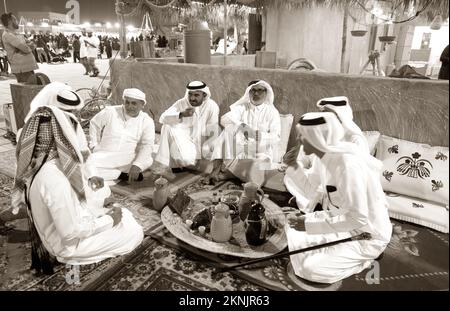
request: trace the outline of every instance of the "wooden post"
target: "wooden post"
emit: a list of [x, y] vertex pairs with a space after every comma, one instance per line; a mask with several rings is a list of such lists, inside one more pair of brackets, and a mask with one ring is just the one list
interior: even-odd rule
[[120, 26], [119, 34], [120, 48], [120, 55], [122, 59], [126, 58], [128, 54], [128, 50], [126, 38], [125, 18], [123, 12], [121, 11], [123, 4], [120, 0], [116, 0], [116, 12], [119, 20]]
[[342, 41], [341, 58], [340, 67], [340, 71], [341, 73], [345, 73], [345, 62], [346, 54], [347, 34], [347, 25], [349, 13], [349, 7], [348, 0], [346, 0], [346, 1], [344, 9], [343, 26]]
[[121, 14], [119, 15], [120, 27], [120, 55], [122, 59], [125, 59], [126, 58], [128, 54], [128, 50], [126, 36], [125, 19], [123, 14]]
[[227, 0], [224, 0], [224, 66], [226, 66], [227, 50], [227, 43], [228, 45], [227, 38], [227, 33], [228, 23], [227, 4]]

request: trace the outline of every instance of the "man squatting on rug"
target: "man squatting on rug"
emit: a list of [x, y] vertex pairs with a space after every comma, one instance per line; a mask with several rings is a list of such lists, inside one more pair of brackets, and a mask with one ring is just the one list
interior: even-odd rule
[[[71, 113], [51, 104], [43, 105], [31, 113], [20, 136], [17, 149], [18, 165], [15, 183], [14, 208], [28, 208], [33, 235], [33, 267], [46, 270], [47, 259], [54, 255], [58, 261], [76, 264], [87, 264], [129, 252], [142, 242], [142, 229], [125, 208], [100, 209], [97, 204], [106, 196], [100, 193], [106, 186], [102, 178], [127, 179], [131, 182], [143, 180], [142, 172], [151, 165], [155, 133], [152, 119], [141, 111], [147, 102], [143, 92], [136, 89], [125, 89], [123, 95], [124, 105], [107, 108], [91, 121], [91, 146], [95, 148], [92, 156], [85, 148], [86, 142], [76, 134], [80, 126]], [[364, 232], [372, 235], [369, 240], [358, 240], [291, 256], [291, 261], [296, 275], [311, 281], [333, 283], [360, 272], [383, 252], [389, 241], [392, 230], [387, 211], [387, 203], [378, 177], [382, 164], [367, 152], [367, 144], [359, 128], [353, 121], [348, 99], [340, 97], [320, 100], [317, 106], [324, 112], [306, 113], [296, 125], [298, 148], [285, 158], [288, 168], [285, 180], [287, 188], [293, 193], [302, 211], [307, 213], [302, 216], [289, 216], [285, 229], [290, 251], [336, 240]], [[271, 167], [281, 134], [280, 116], [274, 105], [274, 96], [271, 86], [263, 80], [251, 81], [242, 96], [220, 120], [224, 131], [220, 131], [218, 105], [211, 98], [210, 90], [204, 82], [194, 81], [188, 83], [184, 97], [176, 102], [161, 115], [162, 130], [160, 146], [151, 169], [156, 174], [173, 178], [171, 167], [189, 167], [203, 172], [201, 161], [214, 161], [210, 178], [214, 181], [235, 177], [264, 184], [264, 169]], [[74, 93], [69, 93], [53, 93], [53, 102], [69, 106], [78, 106], [81, 99]], [[94, 161], [96, 152], [110, 152], [115, 160]], [[95, 169], [106, 169], [115, 174], [98, 176]], [[108, 141], [108, 149], [103, 147], [103, 141]], [[92, 170], [85, 168], [99, 162]], [[303, 187], [308, 185], [307, 198]], [[315, 210], [319, 205], [322, 210]]]

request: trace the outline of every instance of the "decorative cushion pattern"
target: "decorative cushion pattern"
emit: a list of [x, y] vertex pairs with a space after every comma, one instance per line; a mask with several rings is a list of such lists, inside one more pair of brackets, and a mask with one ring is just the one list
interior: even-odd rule
[[409, 222], [428, 227], [444, 233], [449, 233], [449, 212], [447, 207], [427, 201], [388, 192], [386, 197], [389, 204], [388, 208], [390, 217], [400, 220]]
[[381, 179], [382, 185], [384, 190], [426, 200], [444, 205], [448, 205], [449, 197], [449, 151], [448, 147], [432, 147], [428, 145], [415, 143], [382, 135], [377, 146], [377, 153], [376, 157], [383, 162], [383, 167]]

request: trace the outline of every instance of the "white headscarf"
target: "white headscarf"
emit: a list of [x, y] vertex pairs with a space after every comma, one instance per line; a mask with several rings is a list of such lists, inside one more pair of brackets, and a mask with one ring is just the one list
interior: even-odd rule
[[[240, 99], [230, 106], [230, 110], [239, 106], [243, 106], [245, 111], [248, 111], [248, 119], [247, 121], [250, 126], [257, 129], [258, 124], [258, 120], [255, 116], [255, 110], [262, 111], [259, 109], [274, 108], [275, 110], [274, 101], [274, 94], [272, 88], [266, 81], [260, 80], [257, 80], [250, 82], [244, 94]], [[263, 86], [266, 90], [266, 96], [263, 103], [257, 106], [252, 103], [250, 97], [250, 90], [257, 85]]]
[[[317, 102], [317, 107], [323, 112], [325, 107], [335, 112], [339, 118], [345, 131], [347, 135], [354, 136], [352, 135], [360, 136], [362, 140], [366, 142], [366, 138], [357, 124], [353, 120], [353, 112], [351, 107], [350, 107], [348, 98], [345, 96], [339, 96], [335, 97], [323, 98]], [[368, 146], [366, 143], [367, 150], [369, 150]]]
[[243, 96], [231, 106], [243, 105], [247, 106], [247, 108], [251, 109], [256, 106], [252, 104], [250, 98], [250, 91], [254, 86], [259, 85], [263, 86], [266, 90], [267, 90], [266, 95], [264, 102], [260, 105], [269, 105], [273, 106], [274, 98], [274, 94], [272, 88], [266, 81], [262, 80], [257, 80], [250, 82]]
[[126, 88], [128, 89], [124, 89], [122, 98], [125, 100], [125, 97], [130, 98], [136, 99], [144, 102], [144, 106], [147, 102], [145, 93], [140, 90], [136, 88]]
[[367, 153], [362, 151], [355, 144], [347, 142], [343, 142], [342, 139], [344, 136], [344, 129], [334, 113], [328, 112], [313, 112], [304, 114], [299, 120], [300, 127], [299, 127], [301, 135], [313, 146], [324, 153], [351, 153], [363, 159], [371, 169], [378, 171], [382, 169], [382, 163]]
[[[185, 102], [186, 103], [188, 107], [193, 108], [196, 110], [199, 116], [203, 115], [204, 111], [206, 110], [207, 104], [211, 97], [211, 93], [209, 87], [202, 81], [190, 81], [186, 86], [186, 90], [184, 98]], [[200, 91], [205, 92], [206, 96], [200, 106], [194, 107], [190, 104], [189, 99], [189, 92], [192, 91]]]

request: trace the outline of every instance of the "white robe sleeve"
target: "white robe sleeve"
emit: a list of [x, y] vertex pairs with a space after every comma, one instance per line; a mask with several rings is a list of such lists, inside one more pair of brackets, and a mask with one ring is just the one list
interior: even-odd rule
[[207, 137], [218, 137], [219, 133], [219, 116], [220, 110], [216, 103], [210, 105], [210, 112], [209, 117], [206, 122], [206, 125], [202, 134], [202, 136]]
[[172, 125], [177, 124], [181, 122], [181, 120], [179, 117], [180, 112], [181, 112], [179, 108], [178, 101], [177, 101], [162, 114], [159, 120], [160, 123], [166, 125]]
[[329, 212], [325, 212], [326, 217], [320, 219], [307, 217], [305, 223], [307, 234], [323, 234], [339, 232], [348, 232], [365, 226], [368, 222], [367, 185], [367, 180], [364, 174], [361, 173], [361, 169], [354, 165], [346, 164], [342, 170], [336, 170], [337, 182], [338, 192], [342, 199], [342, 207], [347, 212], [333, 217]]
[[98, 145], [101, 140], [101, 135], [104, 128], [107, 125], [111, 118], [111, 114], [110, 110], [106, 108], [106, 109], [102, 110], [91, 119], [89, 128], [90, 144], [89, 144], [92, 151]]
[[246, 123], [242, 120], [244, 109], [245, 108], [241, 105], [233, 106], [234, 105], [230, 106], [230, 111], [224, 114], [221, 118], [220, 124], [224, 127], [226, 127], [229, 125], [234, 125], [238, 126], [243, 123]]
[[63, 240], [68, 241], [75, 239], [85, 238], [107, 230], [113, 228], [113, 220], [111, 216], [104, 215], [100, 217], [96, 217], [88, 212], [81, 204], [76, 197], [68, 181], [57, 178], [50, 178], [48, 183], [40, 189], [41, 194], [44, 203], [48, 208], [57, 231]]
[[153, 120], [149, 117], [145, 116], [143, 123], [144, 122], [142, 135], [136, 149], [136, 157], [132, 164], [139, 167], [143, 171], [150, 167], [153, 162], [152, 154], [155, 138], [155, 128]]
[[274, 147], [276, 147], [281, 138], [281, 122], [279, 112], [275, 109], [271, 109], [270, 114], [270, 118], [269, 122], [268, 131], [262, 131], [260, 132], [261, 138], [261, 143], [264, 145], [271, 145]]

